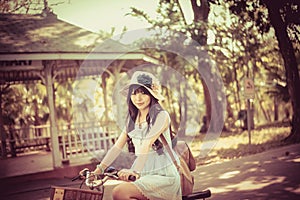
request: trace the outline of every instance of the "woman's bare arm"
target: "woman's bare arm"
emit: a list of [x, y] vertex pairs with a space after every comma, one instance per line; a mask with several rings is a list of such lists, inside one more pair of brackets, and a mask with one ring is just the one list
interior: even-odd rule
[[105, 169], [112, 164], [117, 157], [118, 157], [127, 141], [127, 134], [126, 132], [122, 132], [121, 134], [114, 145], [113, 146], [107, 153], [104, 157], [100, 164], [99, 164], [97, 168], [94, 172], [97, 173], [103, 173], [104, 168]]

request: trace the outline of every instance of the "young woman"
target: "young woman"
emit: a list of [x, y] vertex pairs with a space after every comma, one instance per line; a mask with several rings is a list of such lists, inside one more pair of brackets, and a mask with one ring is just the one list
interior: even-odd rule
[[[127, 142], [129, 150], [136, 152], [135, 153], [137, 157], [131, 169], [123, 169], [118, 172], [119, 179], [124, 180], [124, 182], [116, 186], [112, 193], [114, 200], [137, 199], [141, 200], [164, 199], [170, 199], [174, 200], [181, 199], [180, 176], [167, 151], [158, 139], [162, 133], [171, 147], [171, 140], [169, 131], [170, 119], [168, 112], [166, 112], [158, 102], [164, 98], [159, 91], [160, 86], [158, 81], [152, 74], [147, 72], [138, 71], [133, 74], [129, 85], [122, 91], [127, 91], [128, 116], [126, 130], [122, 132], [115, 144], [108, 152], [104, 158], [94, 171], [97, 174], [102, 174], [107, 167], [113, 162], [120, 153]], [[139, 178], [133, 182], [127, 182], [129, 175], [134, 175]]]

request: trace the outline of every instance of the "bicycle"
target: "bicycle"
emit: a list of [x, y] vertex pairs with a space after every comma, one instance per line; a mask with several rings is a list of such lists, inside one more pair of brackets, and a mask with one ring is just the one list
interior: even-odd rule
[[[108, 180], [112, 179], [113, 180], [118, 180], [118, 169], [117, 171], [114, 167], [111, 167], [107, 168], [103, 175], [100, 175], [96, 176], [96, 175], [92, 173], [87, 169], [84, 171], [84, 175], [85, 179], [82, 182], [79, 189], [72, 189], [68, 188], [69, 192], [70, 190], [72, 194], [67, 197], [67, 195], [55, 195], [58, 197], [54, 198], [51, 198], [51, 200], [65, 200], [72, 199], [71, 195], [77, 195], [75, 199], [102, 199], [104, 195], [104, 183]], [[204, 191], [195, 192], [187, 196], [183, 196], [182, 199], [185, 200], [190, 200], [205, 199], [211, 197], [211, 191], [209, 190], [202, 190]], [[135, 181], [137, 177], [131, 176], [129, 176], [129, 181]], [[75, 177], [71, 180], [74, 181], [78, 180], [82, 177], [79, 175]], [[83, 184], [89, 188], [89, 190], [83, 190], [81, 189]], [[80, 193], [80, 195], [84, 198], [78, 198], [78, 193]], [[63, 189], [61, 188], [55, 188], [59, 190]]]

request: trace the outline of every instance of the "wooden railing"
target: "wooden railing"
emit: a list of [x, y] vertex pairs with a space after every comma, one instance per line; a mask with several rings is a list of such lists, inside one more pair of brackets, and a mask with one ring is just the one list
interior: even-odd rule
[[49, 126], [29, 126], [31, 127], [23, 128], [14, 128], [16, 129], [10, 128], [9, 131], [8, 137], [6, 140], [6, 151], [9, 156], [9, 153], [12, 157], [16, 157], [19, 154], [35, 150], [45, 150], [50, 151], [50, 131]]
[[113, 145], [116, 140], [118, 136], [115, 131], [110, 131], [108, 132], [98, 126], [92, 124], [84, 125], [75, 127], [59, 131], [59, 142], [60, 150], [62, 153], [62, 158], [65, 159], [76, 157], [80, 157], [89, 154], [94, 154], [100, 151], [106, 151]]
[[[119, 132], [110, 124], [106, 124], [105, 128], [96, 123], [86, 123], [82, 124], [72, 124], [58, 127], [59, 152], [61, 152], [61, 156], [62, 160], [67, 160], [71, 158], [75, 158], [82, 157], [89, 155], [94, 154], [100, 151], [106, 151], [113, 145], [117, 138]], [[19, 155], [22, 153], [31, 151], [42, 150], [51, 151], [51, 140], [50, 125], [44, 125], [42, 126], [32, 126], [28, 128], [18, 128], [10, 130], [10, 138], [6, 139], [7, 153], [14, 157]]]

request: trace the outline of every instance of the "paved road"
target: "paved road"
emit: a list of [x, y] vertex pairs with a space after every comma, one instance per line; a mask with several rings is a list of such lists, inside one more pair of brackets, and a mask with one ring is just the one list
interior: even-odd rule
[[296, 144], [279, 148], [254, 155], [217, 164], [213, 164], [208, 166], [199, 167], [194, 174], [196, 177], [196, 190], [208, 188], [212, 191], [212, 198], [210, 199], [217, 200], [221, 199], [240, 200], [253, 199], [257, 200], [274, 199], [287, 199], [292, 200], [300, 199], [300, 145]]
[[[217, 164], [213, 164], [205, 166], [201, 166], [193, 173], [196, 178], [195, 190], [201, 190], [209, 188], [212, 192], [211, 200], [240, 200], [253, 199], [257, 200], [274, 199], [287, 199], [292, 200], [300, 199], [300, 144], [296, 144], [279, 148], [254, 155]], [[49, 200], [50, 191], [50, 186], [54, 185], [69, 186], [78, 188], [80, 183], [74, 183], [65, 177], [60, 179], [56, 178], [54, 179], [36, 180], [16, 183], [12, 186], [1, 181], [1, 189], [6, 191], [0, 191], [4, 199], [11, 200], [28, 199]]]

